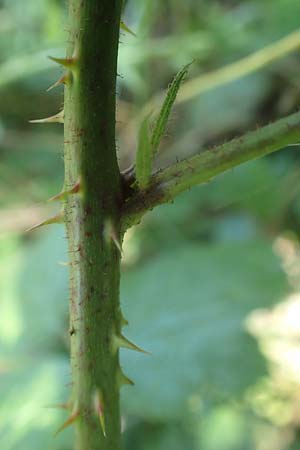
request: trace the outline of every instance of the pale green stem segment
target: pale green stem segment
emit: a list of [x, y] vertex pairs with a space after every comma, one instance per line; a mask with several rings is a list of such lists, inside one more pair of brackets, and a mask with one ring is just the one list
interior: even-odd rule
[[[189, 80], [181, 87], [176, 100], [176, 104], [180, 104], [190, 100], [210, 90], [231, 82], [253, 73], [300, 49], [300, 30], [298, 29], [281, 39], [243, 58], [235, 62], [210, 72], [202, 74], [194, 78]], [[150, 112], [158, 107], [162, 99], [164, 94], [160, 93], [149, 100], [138, 115], [146, 116]]]
[[212, 72], [206, 73], [195, 78], [189, 81], [183, 86], [178, 95], [177, 102], [180, 103], [190, 100], [201, 94], [219, 86], [236, 80], [242, 77], [249, 75], [279, 59], [284, 57], [290, 53], [300, 49], [300, 29], [298, 29], [281, 39], [235, 62], [220, 68]]
[[153, 148], [151, 144], [149, 126], [149, 117], [147, 116], [142, 122], [140, 126], [138, 137], [138, 143], [136, 155], [135, 171], [137, 183], [140, 189], [142, 190], [146, 188], [151, 177], [153, 162], [154, 155], [153, 154]]
[[117, 162], [115, 139], [115, 110], [117, 59], [121, 6], [122, 0], [69, 0], [69, 29], [67, 59], [55, 60], [69, 71], [71, 81], [65, 85], [65, 115], [64, 119], [65, 133], [65, 181], [64, 188], [68, 193], [80, 182], [80, 192], [65, 196], [65, 216], [70, 258], [70, 324], [72, 387], [72, 404], [77, 418], [74, 422], [76, 450], [121, 450], [121, 439], [119, 401], [120, 380], [124, 379], [119, 364], [119, 349], [114, 347], [115, 336], [121, 334], [122, 317], [119, 303], [120, 251], [105, 230], [107, 222], [111, 224], [112, 234], [122, 241], [120, 233], [120, 212], [122, 200], [121, 180]]
[[151, 178], [148, 188], [144, 191], [133, 191], [126, 201], [123, 211], [123, 228], [126, 229], [139, 222], [144, 213], [158, 205], [172, 201], [178, 195], [195, 185], [208, 182], [215, 176], [239, 165], [279, 150], [288, 145], [300, 141], [300, 112], [298, 112], [264, 127], [248, 133], [242, 137], [232, 140], [232, 141], [205, 151], [195, 156], [182, 161], [154, 174]]

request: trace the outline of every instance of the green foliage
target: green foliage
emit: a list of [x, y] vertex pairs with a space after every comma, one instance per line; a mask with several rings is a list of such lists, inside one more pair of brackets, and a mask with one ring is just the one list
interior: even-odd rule
[[[1, 424], [0, 433], [2, 446], [7, 450], [12, 450], [21, 446], [33, 450], [41, 448], [59, 450], [68, 448], [70, 437], [69, 433], [54, 442], [53, 435], [63, 419], [63, 411], [49, 406], [68, 400], [67, 385], [69, 381], [69, 364], [65, 354], [67, 339], [64, 331], [67, 309], [66, 296], [66, 271], [60, 271], [57, 275], [57, 259], [64, 259], [62, 234], [53, 233], [41, 234], [42, 239], [35, 241], [32, 247], [28, 243], [22, 247], [16, 239], [8, 236], [0, 239], [0, 254], [2, 263], [0, 272], [2, 300], [1, 305], [1, 384], [0, 393], [2, 401], [0, 410]], [[53, 276], [56, 280], [55, 289], [48, 290], [47, 285], [52, 284]]]
[[[136, 355], [122, 349], [123, 367], [136, 383], [136, 387], [125, 387], [123, 392], [125, 443], [129, 450], [261, 450], [289, 450], [298, 448], [297, 425], [293, 413], [298, 407], [294, 397], [299, 385], [291, 382], [286, 364], [279, 377], [267, 368], [277, 366], [263, 350], [271, 343], [247, 333], [246, 324], [252, 311], [263, 308], [271, 314], [273, 302], [284, 304], [287, 262], [280, 269], [270, 244], [288, 235], [288, 255], [296, 254], [300, 221], [298, 149], [292, 148], [279, 155], [249, 164], [229, 172], [210, 183], [180, 196], [174, 204], [161, 207], [147, 216], [139, 230], [132, 230], [124, 247], [125, 262], [122, 298], [130, 324], [127, 335], [151, 352], [152, 356]], [[65, 239], [58, 228], [24, 237], [22, 232], [38, 212], [42, 219], [51, 215], [44, 208], [44, 200], [59, 191], [62, 185], [62, 140], [57, 127], [35, 129], [26, 122], [31, 118], [49, 116], [59, 110], [62, 101], [60, 88], [45, 95], [46, 88], [53, 82], [55, 69], [50, 68], [46, 55], [62, 55], [65, 40], [63, 2], [54, 0], [34, 1], [5, 0], [1, 6], [0, 80], [2, 101], [0, 107], [0, 171], [1, 231], [7, 231], [0, 243], [0, 317], [1, 375], [0, 437], [3, 450], [72, 449], [69, 430], [53, 439], [53, 435], [66, 417], [66, 412], [44, 407], [68, 400], [69, 380], [67, 302], [67, 269], [56, 264], [67, 260]], [[270, 1], [254, 0], [229, 2], [205, 0], [165, 0], [129, 0], [125, 10], [125, 23], [137, 33], [138, 39], [123, 34], [119, 64], [119, 111], [118, 136], [121, 167], [134, 159], [134, 126], [129, 126], [145, 103], [189, 60], [196, 60], [191, 69], [191, 78], [234, 61], [299, 27], [299, 0], [274, 0], [270, 8]], [[170, 123], [170, 136], [162, 142], [157, 165], [162, 166], [201, 150], [204, 145], [221, 142], [295, 109], [299, 101], [299, 67], [297, 55], [291, 55], [259, 73], [204, 94], [181, 107]], [[208, 283], [216, 276], [220, 283]], [[292, 284], [297, 294], [299, 282]], [[16, 234], [7, 233], [13, 225]]]

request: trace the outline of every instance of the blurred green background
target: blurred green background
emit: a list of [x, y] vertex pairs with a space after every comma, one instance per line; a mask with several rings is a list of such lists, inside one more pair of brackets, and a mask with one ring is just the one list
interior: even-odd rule
[[[300, 450], [300, 235], [300, 188], [299, 147], [293, 146], [267, 158], [246, 164], [180, 196], [174, 204], [160, 207], [147, 215], [140, 226], [129, 231], [125, 239], [122, 286], [122, 305], [130, 324], [125, 334], [152, 353], [151, 357], [122, 351], [122, 366], [137, 385], [124, 388], [122, 394], [124, 440], [127, 450]], [[68, 274], [65, 232], [59, 225], [27, 235], [23, 230], [56, 211], [59, 206], [46, 204], [46, 199], [60, 191], [63, 181], [63, 137], [60, 125], [31, 125], [28, 120], [55, 114], [62, 105], [63, 93], [60, 87], [46, 94], [46, 89], [59, 77], [60, 71], [46, 55], [62, 55], [67, 37], [65, 2], [58, 0], [0, 0], [0, 277], [0, 441], [2, 450], [72, 450], [72, 430], [67, 430], [55, 438], [54, 434], [66, 417], [65, 412], [50, 406], [68, 401], [70, 374], [68, 355]], [[220, 68], [271, 44], [299, 28], [300, 0], [128, 0], [125, 5], [124, 20], [138, 38], [121, 33], [118, 86], [118, 140], [120, 167], [126, 168], [133, 159], [140, 111], [153, 95], [166, 87], [178, 69], [193, 59], [189, 80]], [[157, 163], [161, 167], [296, 110], [300, 99], [300, 53], [293, 52], [252, 74], [192, 97], [175, 108]]]

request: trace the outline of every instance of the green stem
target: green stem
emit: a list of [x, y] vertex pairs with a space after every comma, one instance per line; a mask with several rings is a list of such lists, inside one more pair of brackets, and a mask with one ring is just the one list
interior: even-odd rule
[[233, 63], [227, 65], [216, 70], [199, 76], [186, 82], [182, 87], [177, 98], [177, 103], [181, 103], [189, 100], [209, 90], [251, 74], [256, 71], [266, 66], [271, 64], [275, 61], [288, 55], [289, 53], [294, 52], [300, 49], [300, 32], [299, 29], [293, 32], [281, 39]]
[[76, 450], [117, 450], [121, 449], [120, 428], [119, 393], [121, 374], [119, 363], [119, 350], [115, 343], [121, 327], [121, 315], [119, 301], [120, 253], [113, 240], [120, 238], [120, 211], [122, 200], [121, 180], [117, 162], [115, 139], [115, 93], [121, 0], [69, 0], [69, 31], [67, 55], [67, 64], [70, 76], [65, 91], [65, 189], [66, 193], [65, 212], [70, 258], [70, 325], [73, 417], [76, 430]]
[[300, 112], [298, 112], [255, 131], [249, 133], [232, 141], [203, 152], [195, 156], [182, 161], [154, 174], [147, 189], [143, 191], [132, 190], [128, 196], [123, 211], [123, 228], [126, 229], [134, 224], [139, 222], [142, 216], [147, 210], [152, 209], [156, 206], [173, 200], [176, 196], [195, 185], [205, 183], [211, 180], [215, 176], [243, 163], [263, 156], [279, 150], [288, 145], [296, 142], [300, 140]]

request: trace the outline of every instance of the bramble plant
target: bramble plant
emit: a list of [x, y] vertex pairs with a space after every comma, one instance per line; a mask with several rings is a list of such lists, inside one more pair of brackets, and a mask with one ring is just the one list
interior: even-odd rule
[[66, 226], [70, 259], [70, 325], [72, 388], [69, 405], [69, 416], [58, 432], [72, 424], [76, 431], [76, 449], [81, 450], [118, 450], [122, 449], [119, 400], [121, 386], [134, 383], [123, 373], [119, 360], [120, 348], [143, 351], [124, 336], [122, 329], [127, 323], [120, 309], [119, 292], [123, 236], [129, 228], [138, 223], [146, 212], [158, 205], [171, 201], [179, 194], [195, 185], [208, 182], [215, 176], [240, 164], [271, 153], [298, 141], [300, 137], [300, 113], [296, 113], [225, 144], [209, 149], [197, 155], [155, 172], [154, 162], [179, 90], [187, 75], [189, 66], [185, 66], [175, 77], [169, 87], [159, 112], [146, 112], [141, 119], [139, 131], [135, 165], [124, 172], [120, 172], [117, 159], [115, 129], [117, 59], [120, 27], [127, 32], [132, 32], [121, 20], [122, 0], [69, 0], [69, 33], [66, 57], [51, 59], [65, 68], [65, 73], [52, 87], [65, 84], [64, 110], [47, 119], [37, 120], [32, 122], [55, 122], [64, 123], [64, 144], [65, 178], [63, 191], [51, 199], [63, 202], [61, 213], [35, 226], [64, 222]]

